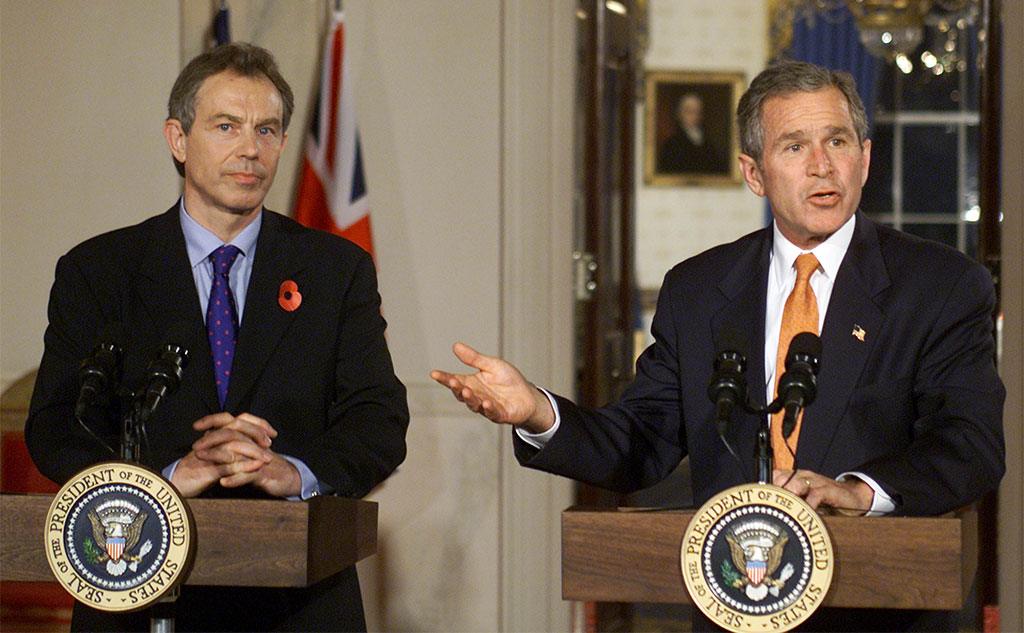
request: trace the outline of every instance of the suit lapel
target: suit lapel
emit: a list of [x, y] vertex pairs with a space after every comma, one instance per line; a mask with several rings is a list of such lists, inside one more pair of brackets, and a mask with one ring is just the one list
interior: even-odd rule
[[[822, 332], [822, 352], [817, 399], [807, 410], [802, 424], [797, 456], [798, 466], [821, 473], [833, 439], [845, 414], [849, 400], [861, 374], [865, 362], [878, 339], [884, 315], [875, 297], [891, 284], [880, 252], [875, 225], [858, 212], [855, 232], [834, 284]], [[863, 332], [863, 341], [855, 332]]]
[[263, 220], [257, 244], [254, 265], [246, 298], [225, 407], [228, 411], [239, 413], [247, 401], [249, 394], [294, 317], [295, 313], [284, 310], [277, 302], [281, 283], [295, 275], [304, 265], [289, 236], [282, 231], [281, 218], [272, 212], [264, 211]]
[[[765, 299], [771, 242], [771, 230], [765, 230], [760, 238], [752, 240], [738, 258], [735, 264], [719, 285], [719, 289], [725, 298], [725, 303], [712, 317], [712, 335], [715, 341], [716, 352], [723, 350], [723, 333], [732, 329], [746, 344], [746, 350], [741, 350], [747, 357], [748, 394], [752, 401], [763, 405], [765, 397], [764, 355]], [[759, 421], [757, 416], [737, 413], [735, 434], [736, 450], [745, 458], [752, 456]]]
[[138, 301], [148, 317], [148, 330], [163, 343], [170, 342], [163, 340], [171, 331], [180, 336], [182, 332], [191, 332], [189, 341], [175, 341], [189, 348], [189, 372], [195, 372], [199, 377], [200, 393], [209, 410], [218, 411], [219, 407], [202, 312], [186, 249], [178, 214], [178, 205], [157, 218], [147, 243], [141, 266], [133, 274]]

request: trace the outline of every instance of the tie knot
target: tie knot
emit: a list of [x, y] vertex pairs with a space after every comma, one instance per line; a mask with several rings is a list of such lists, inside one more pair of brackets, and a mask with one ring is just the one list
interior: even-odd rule
[[230, 270], [237, 257], [240, 253], [240, 249], [233, 245], [223, 245], [210, 254], [209, 258], [212, 263], [215, 274], [226, 275]]
[[794, 265], [797, 271], [797, 280], [806, 282], [819, 266], [819, 262], [813, 253], [805, 253], [797, 257]]

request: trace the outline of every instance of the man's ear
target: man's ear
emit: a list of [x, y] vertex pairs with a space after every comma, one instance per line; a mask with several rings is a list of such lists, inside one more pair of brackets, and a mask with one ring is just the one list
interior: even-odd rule
[[180, 121], [176, 119], [166, 119], [163, 130], [166, 141], [172, 154], [177, 161], [181, 163], [185, 162], [187, 143], [187, 136], [183, 129]]
[[870, 139], [865, 139], [862, 144], [862, 181], [861, 186], [863, 187], [868, 177], [871, 155], [871, 150], [872, 144]]
[[763, 175], [757, 161], [752, 157], [746, 154], [739, 154], [740, 165], [743, 177], [749, 189], [756, 195], [760, 197], [765, 197], [765, 191]]

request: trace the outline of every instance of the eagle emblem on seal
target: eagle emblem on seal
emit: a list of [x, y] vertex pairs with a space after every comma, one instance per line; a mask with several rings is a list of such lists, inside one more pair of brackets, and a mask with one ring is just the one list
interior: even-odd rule
[[787, 563], [776, 577], [775, 574], [782, 561], [784, 550], [789, 538], [779, 527], [767, 521], [756, 520], [740, 524], [728, 533], [725, 537], [730, 549], [732, 565], [727, 560], [722, 563], [723, 576], [727, 583], [737, 589], [742, 589], [748, 598], [753, 601], [763, 600], [769, 593], [776, 598], [794, 572], [793, 563]]
[[[136, 571], [139, 563], [153, 547], [150, 540], [145, 541], [137, 554], [131, 553], [137, 546], [141, 537], [144, 523], [149, 515], [127, 500], [115, 499], [101, 503], [87, 514], [92, 527], [92, 544], [87, 541], [85, 545], [91, 561], [95, 564], [105, 564], [106, 571], [113, 576], [119, 576], [129, 569]], [[99, 548], [92, 548], [93, 544]]]

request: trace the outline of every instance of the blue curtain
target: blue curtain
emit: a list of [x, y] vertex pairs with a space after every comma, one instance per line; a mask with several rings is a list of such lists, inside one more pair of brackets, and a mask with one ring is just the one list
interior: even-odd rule
[[858, 91], [865, 106], [870, 126], [873, 119], [878, 71], [880, 67], [880, 60], [869, 53], [860, 42], [858, 30], [854, 18], [846, 7], [822, 13], [816, 13], [810, 19], [797, 17], [793, 26], [792, 44], [788, 51], [788, 57], [797, 60], [811, 62], [831, 69], [849, 72], [856, 80]]

